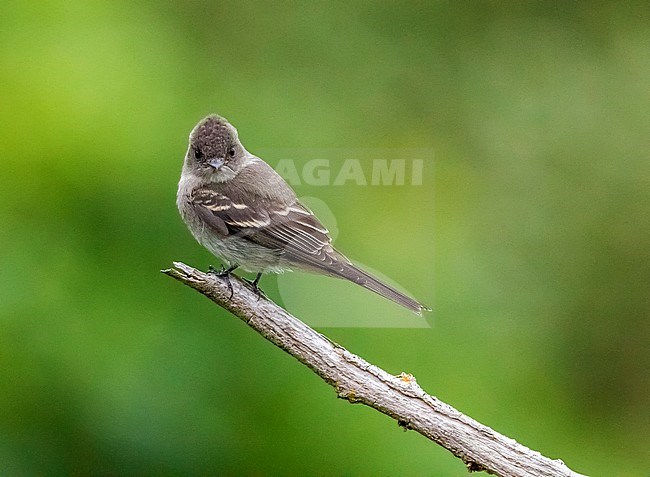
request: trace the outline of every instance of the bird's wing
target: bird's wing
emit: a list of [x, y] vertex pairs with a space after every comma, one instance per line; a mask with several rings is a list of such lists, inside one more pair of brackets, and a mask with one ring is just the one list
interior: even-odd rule
[[192, 202], [199, 215], [207, 225], [225, 239], [237, 236], [273, 250], [290, 262], [311, 266], [328, 273], [337, 272], [340, 264], [350, 262], [342, 255], [333, 249], [328, 231], [309, 209], [296, 200], [289, 204], [276, 204], [269, 199], [257, 196], [232, 197], [209, 188], [203, 188], [193, 192]]
[[191, 203], [206, 225], [222, 238], [239, 237], [272, 250], [289, 263], [313, 271], [349, 280], [391, 300], [421, 315], [422, 310], [429, 308], [380, 281], [366, 272], [353, 265], [347, 258], [333, 248], [327, 230], [318, 220], [310, 210], [295, 200], [288, 204], [277, 204], [268, 199], [252, 195], [229, 197], [223, 193], [209, 188], [194, 191]]

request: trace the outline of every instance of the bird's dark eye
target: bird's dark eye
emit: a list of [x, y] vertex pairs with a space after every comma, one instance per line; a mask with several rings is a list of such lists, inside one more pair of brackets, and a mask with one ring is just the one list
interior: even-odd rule
[[230, 157], [234, 157], [235, 155], [235, 150], [236, 149], [233, 148], [229, 149], [228, 154]]
[[203, 158], [203, 154], [201, 150], [197, 148], [195, 148], [194, 151], [194, 157], [196, 160], [200, 160]]

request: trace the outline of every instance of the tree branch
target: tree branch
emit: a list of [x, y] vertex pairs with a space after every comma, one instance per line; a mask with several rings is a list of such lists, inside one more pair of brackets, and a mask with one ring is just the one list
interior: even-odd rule
[[196, 290], [241, 319], [267, 339], [299, 360], [336, 389], [338, 396], [352, 403], [362, 403], [396, 419], [400, 426], [414, 430], [445, 448], [464, 461], [470, 471], [483, 471], [505, 477], [585, 477], [572, 471], [560, 460], [551, 460], [490, 429], [423, 391], [412, 375], [403, 373], [398, 376], [393, 376], [357, 356], [315, 331], [271, 301], [257, 295], [248, 284], [232, 274], [227, 278], [205, 273], [179, 262], [174, 262], [174, 267], [163, 272]]

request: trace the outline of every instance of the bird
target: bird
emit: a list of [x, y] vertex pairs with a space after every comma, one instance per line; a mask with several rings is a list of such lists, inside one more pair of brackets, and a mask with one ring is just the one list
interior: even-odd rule
[[228, 275], [237, 268], [258, 274], [251, 283], [256, 290], [262, 274], [298, 270], [348, 280], [392, 301], [419, 315], [430, 308], [381, 281], [352, 263], [347, 257], [333, 247], [329, 232], [309, 208], [302, 204], [289, 184], [265, 161], [247, 151], [239, 139], [238, 130], [226, 119], [214, 113], [199, 121], [190, 134], [188, 148], [184, 158], [177, 194], [177, 207], [183, 220], [196, 240], [211, 253], [227, 264], [227, 268], [222, 267], [221, 274]]

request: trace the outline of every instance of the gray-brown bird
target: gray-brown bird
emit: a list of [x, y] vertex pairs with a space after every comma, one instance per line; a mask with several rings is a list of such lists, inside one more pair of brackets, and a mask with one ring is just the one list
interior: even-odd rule
[[385, 284], [359, 268], [333, 247], [327, 230], [309, 209], [299, 202], [294, 191], [266, 162], [247, 151], [239, 141], [237, 131], [226, 119], [216, 115], [210, 115], [200, 121], [191, 132], [178, 189], [177, 204], [181, 216], [198, 242], [229, 265], [227, 274], [238, 267], [258, 274], [253, 283], [256, 288], [262, 273], [270, 272], [278, 273], [288, 270], [302, 270], [349, 280], [421, 315], [422, 310], [431, 310], [426, 306]]

